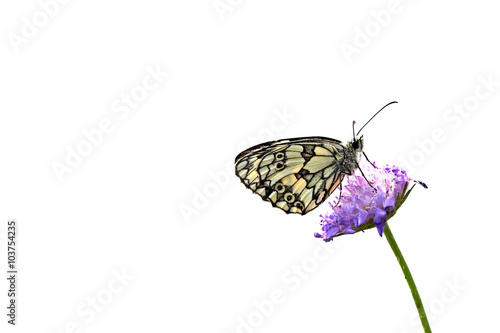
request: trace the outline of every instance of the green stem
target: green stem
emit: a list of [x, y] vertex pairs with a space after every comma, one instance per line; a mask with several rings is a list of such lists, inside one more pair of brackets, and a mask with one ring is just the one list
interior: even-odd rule
[[425, 333], [431, 333], [431, 331], [424, 308], [416, 286], [409, 269], [399, 248], [390, 229], [387, 223], [384, 229], [384, 234], [396, 257], [399, 263], [412, 294], [415, 304], [417, 308], [422, 325]]

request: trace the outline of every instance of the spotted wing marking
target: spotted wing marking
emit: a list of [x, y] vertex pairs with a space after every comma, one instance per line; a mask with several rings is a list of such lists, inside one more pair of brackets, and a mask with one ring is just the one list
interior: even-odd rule
[[344, 147], [339, 141], [327, 138], [315, 137], [283, 140], [262, 144], [251, 148], [238, 155], [235, 167], [237, 175], [245, 185], [264, 200], [288, 213], [306, 214], [314, 209], [329, 197], [341, 182], [344, 176], [340, 171], [340, 163], [344, 155]]

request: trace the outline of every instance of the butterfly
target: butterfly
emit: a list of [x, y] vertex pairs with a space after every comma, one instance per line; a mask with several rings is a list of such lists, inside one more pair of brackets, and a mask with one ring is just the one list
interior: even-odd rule
[[381, 111], [390, 104], [398, 103], [394, 101], [381, 108], [355, 135], [353, 121], [353, 139], [344, 143], [335, 139], [324, 137], [304, 137], [278, 140], [264, 143], [254, 146], [238, 154], [235, 160], [235, 172], [245, 186], [257, 194], [264, 200], [287, 213], [294, 213], [304, 215], [312, 211], [327, 199], [342, 182], [345, 175], [352, 175], [355, 170], [359, 168], [361, 153], [369, 161], [363, 150], [364, 141], [363, 136], [357, 137], [362, 129]]

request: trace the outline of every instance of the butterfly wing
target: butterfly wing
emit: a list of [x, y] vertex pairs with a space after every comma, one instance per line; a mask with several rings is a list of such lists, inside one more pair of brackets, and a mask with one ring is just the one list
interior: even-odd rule
[[306, 214], [314, 209], [329, 197], [341, 182], [344, 176], [341, 167], [344, 156], [345, 148], [340, 141], [323, 137], [306, 137], [281, 140], [260, 144], [240, 153], [235, 159], [235, 168], [236, 174], [245, 186], [261, 196], [263, 200], [270, 202], [274, 207], [278, 207], [286, 213]]

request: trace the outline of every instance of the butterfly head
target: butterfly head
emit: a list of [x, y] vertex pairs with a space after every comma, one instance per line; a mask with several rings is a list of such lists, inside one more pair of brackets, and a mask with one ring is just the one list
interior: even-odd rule
[[362, 135], [361, 137], [356, 137], [350, 142], [348, 142], [349, 146], [352, 147], [353, 150], [359, 153], [363, 151], [364, 144], [364, 140]]

